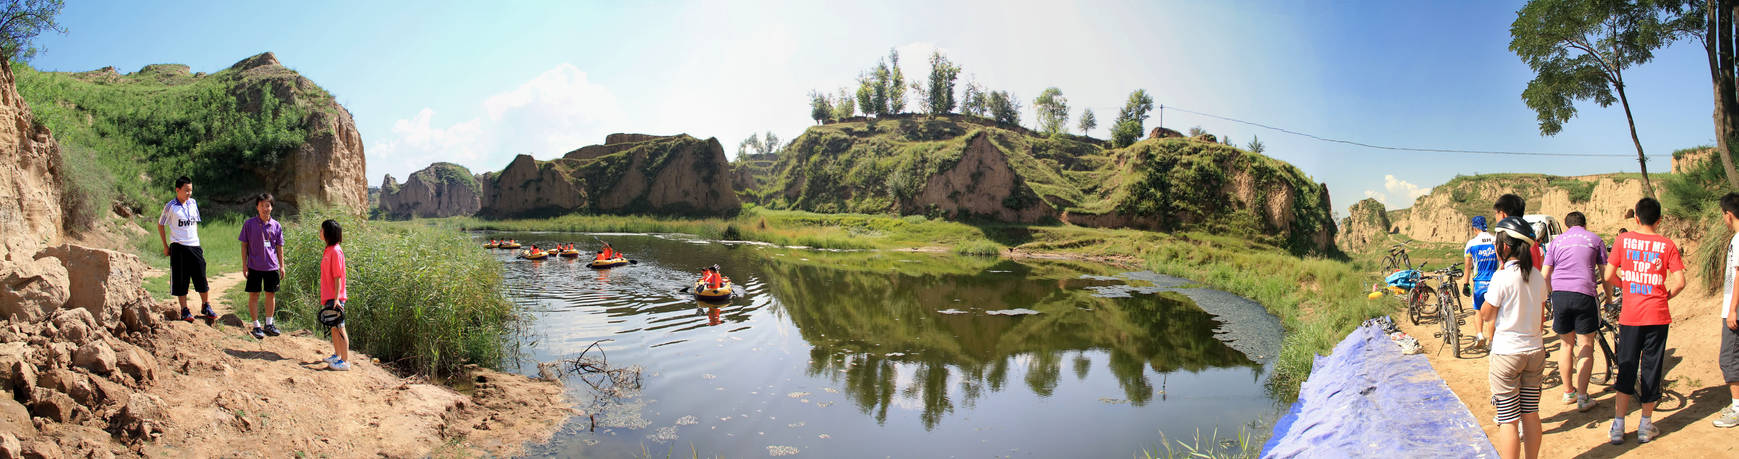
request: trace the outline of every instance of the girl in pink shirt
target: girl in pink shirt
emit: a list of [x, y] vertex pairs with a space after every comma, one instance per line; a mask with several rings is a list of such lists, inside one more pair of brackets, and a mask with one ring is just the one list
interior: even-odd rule
[[[348, 299], [346, 285], [347, 281], [345, 259], [340, 243], [342, 239], [342, 229], [336, 221], [328, 219], [322, 222], [321, 238], [326, 245], [320, 264], [319, 288], [321, 304], [337, 307], [342, 312]], [[331, 327], [330, 333], [335, 350], [334, 355], [325, 359], [329, 364], [329, 369], [337, 371], [346, 371], [350, 369], [348, 349], [348, 336], [344, 324], [341, 320], [337, 325]]]

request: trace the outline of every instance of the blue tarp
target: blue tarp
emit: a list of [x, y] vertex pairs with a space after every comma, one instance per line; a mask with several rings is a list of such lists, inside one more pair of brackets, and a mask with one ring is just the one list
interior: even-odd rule
[[1451, 392], [1423, 355], [1402, 355], [1379, 326], [1366, 323], [1337, 345], [1329, 357], [1317, 356], [1311, 376], [1301, 386], [1299, 399], [1277, 424], [1261, 455], [1265, 458], [1332, 457], [1367, 457], [1498, 458], [1491, 442], [1461, 400]]

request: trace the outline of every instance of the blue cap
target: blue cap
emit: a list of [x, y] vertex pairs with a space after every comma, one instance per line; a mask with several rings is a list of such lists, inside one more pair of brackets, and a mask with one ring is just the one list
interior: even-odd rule
[[1472, 227], [1477, 229], [1483, 231], [1487, 230], [1487, 220], [1485, 216], [1474, 216], [1472, 219]]

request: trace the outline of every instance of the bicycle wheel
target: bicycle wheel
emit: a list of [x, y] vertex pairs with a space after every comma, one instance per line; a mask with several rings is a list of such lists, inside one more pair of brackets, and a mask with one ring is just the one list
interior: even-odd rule
[[1403, 269], [1412, 269], [1412, 266], [1410, 262], [1410, 258], [1406, 252], [1400, 252], [1398, 261], [1406, 267]]
[[1396, 260], [1394, 255], [1389, 255], [1384, 258], [1383, 265], [1383, 269], [1382, 273], [1385, 275], [1394, 271], [1395, 271]]
[[1440, 318], [1444, 343], [1452, 348], [1454, 357], [1459, 359], [1462, 355], [1462, 350], [1460, 345], [1459, 318], [1456, 312], [1459, 308], [1454, 304], [1457, 300], [1455, 295], [1452, 291], [1449, 295], [1439, 295], [1439, 302]]
[[1409, 295], [1408, 306], [1409, 319], [1413, 325], [1419, 325], [1427, 316], [1426, 304], [1430, 304], [1435, 305], [1434, 291], [1421, 283], [1413, 288]]
[[1597, 332], [1597, 342], [1601, 352], [1605, 359], [1605, 372], [1601, 384], [1610, 385], [1616, 381], [1617, 362], [1616, 349], [1618, 336], [1616, 326], [1603, 321], [1602, 326]]

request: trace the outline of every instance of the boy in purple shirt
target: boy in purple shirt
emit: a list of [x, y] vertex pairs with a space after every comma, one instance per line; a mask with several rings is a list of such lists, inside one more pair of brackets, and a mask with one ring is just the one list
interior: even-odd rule
[[[246, 220], [237, 238], [241, 242], [246, 274], [245, 291], [249, 294], [248, 309], [255, 322], [251, 333], [257, 340], [269, 336], [279, 336], [280, 332], [275, 326], [275, 293], [278, 289], [283, 270], [283, 233], [280, 223], [271, 218], [273, 197], [268, 193], [263, 193], [256, 197], [257, 217]], [[265, 318], [262, 326], [258, 307], [261, 291], [265, 294]]]
[[1570, 212], [1564, 220], [1569, 229], [1553, 239], [1545, 255], [1543, 271], [1550, 296], [1553, 330], [1559, 335], [1564, 351], [1559, 369], [1565, 390], [1563, 399], [1566, 404], [1574, 403], [1579, 411], [1585, 411], [1595, 405], [1589, 398], [1588, 385], [1591, 372], [1595, 333], [1599, 327], [1599, 305], [1596, 297], [1599, 269], [1607, 263], [1606, 245], [1601, 238], [1585, 229], [1586, 218], [1581, 212]]

